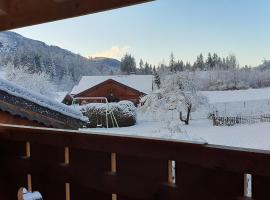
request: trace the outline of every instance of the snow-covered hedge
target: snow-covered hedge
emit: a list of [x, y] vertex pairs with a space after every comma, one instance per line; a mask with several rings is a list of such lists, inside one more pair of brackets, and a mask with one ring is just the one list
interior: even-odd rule
[[[80, 105], [80, 110], [82, 111], [84, 115], [88, 117], [90, 122], [89, 126], [92, 128], [95, 128], [99, 126], [106, 127], [106, 108], [107, 108], [109, 112], [111, 112], [112, 111], [116, 119], [119, 126], [119, 127], [123, 127], [132, 126], [136, 124], [136, 108], [132, 102], [128, 101], [121, 101], [117, 103], [109, 103], [108, 105], [108, 109], [107, 104], [101, 103], [93, 103], [81, 106]], [[109, 127], [113, 127], [112, 121], [110, 115], [108, 115], [108, 121]]]

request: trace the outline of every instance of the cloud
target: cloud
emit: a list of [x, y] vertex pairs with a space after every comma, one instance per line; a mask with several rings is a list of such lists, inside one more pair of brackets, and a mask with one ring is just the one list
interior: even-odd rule
[[93, 58], [98, 57], [105, 57], [110, 58], [119, 59], [132, 48], [128, 46], [121, 47], [117, 46], [114, 46], [109, 49], [98, 53], [95, 53], [95, 54], [88, 56]]

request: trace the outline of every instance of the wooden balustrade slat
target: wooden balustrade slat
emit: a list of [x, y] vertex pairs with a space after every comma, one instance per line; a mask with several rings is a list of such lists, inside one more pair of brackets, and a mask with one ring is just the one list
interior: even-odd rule
[[[65, 147], [64, 150], [64, 163], [65, 165], [69, 165], [70, 163], [70, 151], [69, 147]], [[70, 183], [65, 183], [65, 184], [66, 200], [70, 200], [70, 195], [71, 197], [70, 192]]]

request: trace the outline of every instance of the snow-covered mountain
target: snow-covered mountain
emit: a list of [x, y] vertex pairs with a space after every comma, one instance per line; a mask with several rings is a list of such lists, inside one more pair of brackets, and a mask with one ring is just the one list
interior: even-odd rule
[[[16, 33], [12, 32], [0, 32], [0, 70], [23, 67], [27, 68], [31, 73], [40, 72], [46, 72], [51, 78], [51, 79], [56, 85], [63, 84], [68, 81], [70, 82], [77, 83], [80, 79], [82, 75], [106, 75], [119, 72], [120, 63], [118, 60], [106, 58], [101, 58], [89, 59], [82, 56], [56, 46], [51, 46], [47, 45], [43, 42], [38, 41], [26, 38]], [[69, 83], [68, 85], [73, 85]]]

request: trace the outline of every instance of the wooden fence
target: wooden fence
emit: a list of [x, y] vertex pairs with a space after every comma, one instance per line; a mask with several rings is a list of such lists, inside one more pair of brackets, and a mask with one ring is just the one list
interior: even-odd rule
[[[215, 200], [251, 199], [244, 196], [246, 190], [244, 178], [246, 174], [252, 174], [252, 192], [254, 200], [265, 200], [270, 199], [270, 151], [256, 151], [248, 149], [240, 149], [196, 143], [188, 143], [173, 141], [105, 135], [87, 134], [68, 131], [59, 131], [47, 129], [14, 127], [1, 125], [0, 130], [0, 199], [7, 200], [16, 199], [16, 193], [21, 186], [28, 186], [29, 190], [39, 190], [45, 200], [84, 200], [88, 199], [97, 200], [200, 200]], [[175, 172], [171, 166], [175, 165]]]
[[213, 116], [212, 118], [214, 127], [215, 126], [233, 126], [239, 124], [251, 124], [263, 122], [270, 122], [270, 116], [268, 113], [267, 115], [251, 116], [246, 116], [228, 117], [219, 117]]

